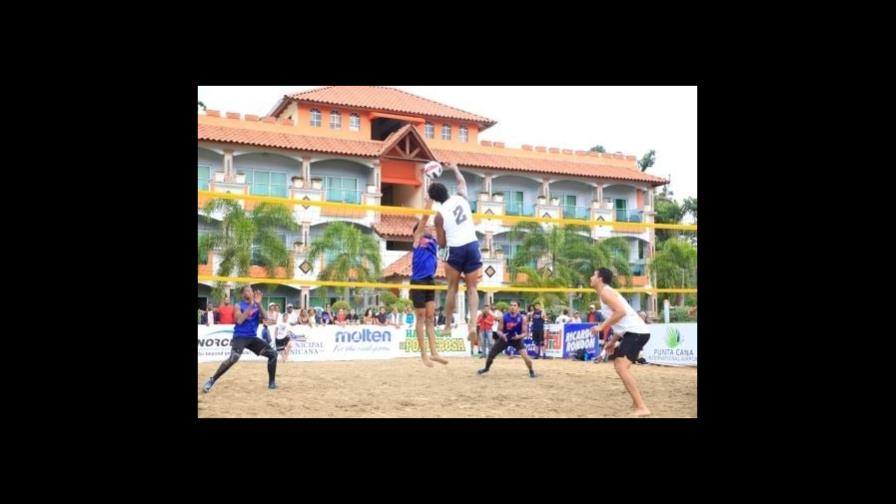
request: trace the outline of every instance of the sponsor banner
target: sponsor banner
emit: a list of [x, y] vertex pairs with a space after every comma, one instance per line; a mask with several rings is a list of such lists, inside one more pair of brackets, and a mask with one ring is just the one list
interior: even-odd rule
[[[383, 359], [420, 355], [414, 329], [397, 329], [391, 326], [372, 326], [368, 325], [350, 326], [327, 325], [314, 327], [304, 325], [289, 327], [290, 346], [288, 360], [309, 361]], [[198, 325], [198, 362], [223, 361], [229, 354], [234, 325]], [[459, 325], [449, 337], [436, 337], [440, 354], [448, 356], [469, 355], [470, 344], [466, 337], [466, 325]], [[255, 355], [248, 349], [243, 351], [241, 358], [250, 361], [263, 361], [267, 359]], [[258, 327], [257, 337], [261, 338], [262, 326]]]
[[697, 366], [697, 323], [671, 323], [669, 324], [649, 324], [651, 337], [644, 347], [642, 355], [648, 363], [681, 366]]
[[589, 352], [595, 353], [595, 344], [596, 336], [591, 334], [591, 327], [598, 324], [593, 323], [573, 323], [569, 324], [565, 324], [562, 339], [562, 358], [572, 358], [579, 349], [584, 349]]

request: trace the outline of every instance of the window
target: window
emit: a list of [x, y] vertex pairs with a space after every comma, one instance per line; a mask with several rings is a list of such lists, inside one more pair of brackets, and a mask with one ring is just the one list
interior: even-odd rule
[[511, 191], [509, 192], [505, 192], [505, 212], [509, 215], [523, 215], [523, 192], [519, 191]]
[[557, 194], [552, 193], [552, 196], [559, 198], [563, 211], [564, 218], [583, 218], [583, 210], [576, 208], [577, 200], [577, 195]]
[[310, 125], [313, 127], [321, 127], [321, 113], [319, 109], [312, 109], [311, 114]]
[[329, 125], [331, 129], [341, 129], [341, 116], [340, 112], [336, 111], [331, 111], [330, 116], [330, 120]]
[[461, 143], [467, 143], [468, 141], [468, 129], [465, 127], [460, 127], [459, 130], [459, 139]]
[[435, 138], [434, 137], [434, 127], [432, 123], [426, 122], [425, 125], [425, 137], [429, 139]]
[[198, 165], [198, 190], [208, 190], [209, 188], [210, 170], [209, 166]]
[[359, 131], [360, 129], [360, 117], [358, 113], [351, 113], [350, 116], [350, 130], [355, 131]]
[[441, 136], [442, 140], [451, 140], [451, 126], [443, 123], [441, 131]]
[[628, 216], [626, 210], [626, 199], [615, 199], [616, 221], [628, 221]]
[[250, 193], [254, 195], [285, 197], [287, 196], [287, 182], [286, 173], [282, 172], [276, 172], [252, 170], [247, 172], [247, 180], [250, 184]]
[[358, 190], [358, 179], [354, 178], [336, 177], [326, 177], [326, 185], [324, 189], [327, 195], [327, 201], [336, 201], [350, 203], [360, 203], [360, 196]]

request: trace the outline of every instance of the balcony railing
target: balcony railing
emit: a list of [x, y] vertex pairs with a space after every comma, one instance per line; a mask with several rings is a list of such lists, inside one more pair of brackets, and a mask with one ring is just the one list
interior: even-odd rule
[[643, 216], [643, 210], [630, 210], [616, 209], [615, 211], [616, 221], [623, 222], [642, 222]]
[[530, 203], [523, 203], [505, 201], [505, 215], [524, 216], [535, 216], [535, 206]]
[[591, 214], [590, 213], [590, 207], [566, 206], [562, 206], [563, 210], [563, 217], [573, 219], [589, 219]]

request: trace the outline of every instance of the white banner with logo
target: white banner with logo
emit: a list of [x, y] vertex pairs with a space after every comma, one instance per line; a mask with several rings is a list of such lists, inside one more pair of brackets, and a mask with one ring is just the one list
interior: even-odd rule
[[643, 357], [651, 364], [657, 364], [679, 366], [697, 366], [697, 323], [672, 323], [668, 324], [649, 324], [651, 337], [643, 349]]
[[[340, 326], [336, 325], [314, 326], [290, 326], [291, 346], [289, 360], [308, 361], [383, 359], [420, 355], [415, 330], [403, 327], [362, 325], [356, 326]], [[221, 361], [229, 356], [234, 325], [198, 325], [198, 362]], [[450, 337], [437, 337], [436, 342], [439, 353], [446, 356], [456, 356], [469, 355], [470, 343], [466, 338], [466, 324], [454, 328]], [[251, 350], [245, 349], [241, 358], [250, 361], [267, 359], [255, 355]], [[258, 327], [257, 337], [261, 338], [262, 326]]]

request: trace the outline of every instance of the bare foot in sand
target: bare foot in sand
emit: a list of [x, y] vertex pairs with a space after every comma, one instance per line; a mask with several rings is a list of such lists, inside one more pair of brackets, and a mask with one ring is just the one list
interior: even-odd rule
[[428, 358], [424, 357], [422, 359], [424, 365], [431, 368], [432, 366], [433, 368], [433, 364]]
[[448, 361], [437, 354], [433, 354], [430, 358], [434, 361], [446, 365], [448, 364]]
[[633, 413], [637, 416], [646, 416], [651, 414], [651, 412], [646, 408], [642, 408], [640, 409], [636, 409]]

